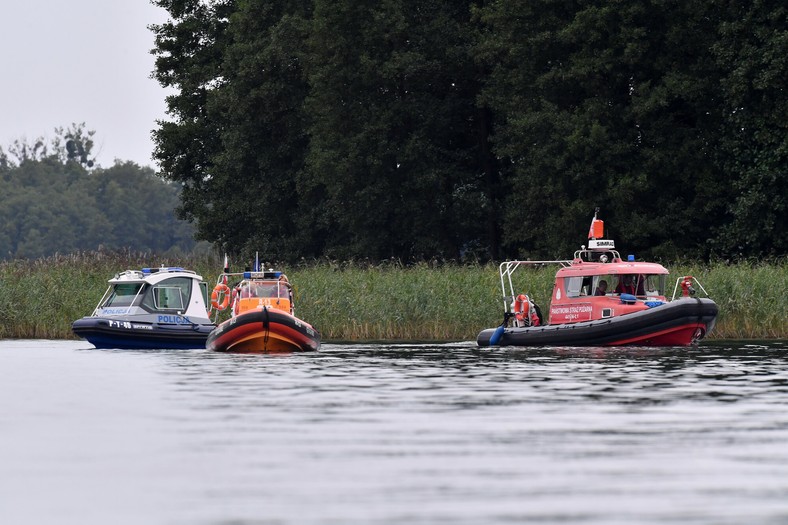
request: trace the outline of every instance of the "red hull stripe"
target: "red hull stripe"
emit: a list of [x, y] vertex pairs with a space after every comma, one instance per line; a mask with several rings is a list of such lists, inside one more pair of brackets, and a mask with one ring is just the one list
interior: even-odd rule
[[696, 322], [670, 328], [630, 338], [618, 340], [605, 344], [611, 346], [619, 346], [637, 343], [643, 341], [661, 342], [663, 344], [679, 346], [686, 346], [692, 343], [692, 336], [699, 327], [705, 332], [706, 328], [705, 324]]
[[[269, 346], [285, 346], [290, 347], [294, 350], [317, 350], [319, 346], [319, 334], [308, 324], [286, 313], [270, 309], [267, 316], [265, 311], [256, 311], [242, 314], [221, 324], [208, 340], [207, 346], [209, 350], [226, 351], [232, 351], [234, 346], [241, 347], [255, 346], [263, 349]], [[306, 330], [312, 330], [315, 335], [311, 336]]]

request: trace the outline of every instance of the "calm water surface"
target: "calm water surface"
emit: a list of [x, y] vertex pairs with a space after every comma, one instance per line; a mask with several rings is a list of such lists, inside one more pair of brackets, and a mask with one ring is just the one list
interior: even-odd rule
[[104, 351], [78, 341], [0, 341], [0, 524], [220, 524], [235, 525], [302, 524], [474, 524], [548, 523], [617, 524], [788, 524], [788, 341], [759, 344], [708, 344], [688, 349], [476, 349], [474, 342], [443, 345], [324, 345], [319, 353], [283, 356], [225, 355], [199, 351]]

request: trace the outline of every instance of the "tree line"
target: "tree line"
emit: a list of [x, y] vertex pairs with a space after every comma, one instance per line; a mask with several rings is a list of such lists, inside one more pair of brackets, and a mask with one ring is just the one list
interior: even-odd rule
[[787, 248], [788, 152], [788, 9], [780, 1], [676, 0], [589, 1], [503, 0], [458, 2], [390, 0], [369, 3], [352, 0], [152, 0], [170, 14], [170, 21], [155, 26], [155, 78], [174, 93], [167, 98], [170, 117], [155, 130], [156, 155], [165, 178], [183, 185], [179, 215], [196, 223], [197, 235], [231, 253], [261, 252], [276, 260], [316, 257], [419, 260], [432, 257], [490, 259], [508, 257], [563, 258], [579, 247], [596, 206], [620, 246], [644, 256], [673, 259], [783, 256]]
[[0, 235], [0, 259], [35, 258], [53, 254], [102, 249], [109, 251], [128, 250], [159, 253], [190, 252], [195, 246], [193, 227], [175, 216], [180, 194], [177, 185], [164, 181], [149, 167], [141, 167], [132, 162], [117, 162], [110, 168], [95, 166], [92, 156], [93, 132], [85, 130], [84, 125], [74, 125], [68, 129], [57, 128], [55, 138], [50, 141], [40, 139], [30, 142], [18, 140], [5, 149], [0, 148]]

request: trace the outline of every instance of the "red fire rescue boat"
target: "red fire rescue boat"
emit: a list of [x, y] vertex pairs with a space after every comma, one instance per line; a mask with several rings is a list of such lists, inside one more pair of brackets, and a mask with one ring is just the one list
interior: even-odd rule
[[[718, 308], [698, 280], [691, 276], [682, 276], [676, 279], [671, 298], [667, 298], [668, 272], [661, 264], [635, 261], [633, 255], [624, 261], [615, 249], [614, 240], [604, 239], [604, 223], [597, 217], [598, 209], [590, 228], [588, 246], [576, 251], [572, 260], [545, 261], [508, 261], [501, 263], [499, 270], [503, 295], [504, 321], [499, 327], [483, 330], [477, 337], [478, 346], [612, 346], [631, 345], [654, 346], [685, 346], [693, 344], [705, 337], [715, 325]], [[558, 263], [562, 267], [557, 271], [546, 323], [538, 306], [524, 293], [515, 293], [512, 277], [520, 267]]]

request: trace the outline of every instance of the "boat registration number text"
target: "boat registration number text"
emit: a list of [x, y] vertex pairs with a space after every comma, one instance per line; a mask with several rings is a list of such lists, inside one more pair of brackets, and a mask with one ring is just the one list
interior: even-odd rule
[[126, 321], [108, 321], [108, 326], [111, 328], [137, 329], [152, 330], [152, 325], [140, 324], [133, 323]]

